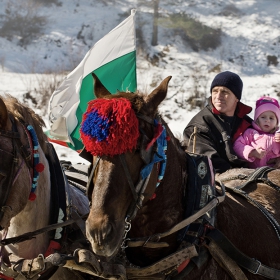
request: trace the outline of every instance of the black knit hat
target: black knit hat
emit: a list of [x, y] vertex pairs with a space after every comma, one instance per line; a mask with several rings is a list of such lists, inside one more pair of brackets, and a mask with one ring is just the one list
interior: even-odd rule
[[243, 83], [241, 79], [238, 75], [234, 73], [229, 71], [225, 71], [218, 74], [217, 74], [212, 82], [210, 90], [210, 93], [212, 93], [212, 89], [217, 86], [223, 86], [231, 90], [237, 98], [239, 100], [240, 100], [242, 95]]

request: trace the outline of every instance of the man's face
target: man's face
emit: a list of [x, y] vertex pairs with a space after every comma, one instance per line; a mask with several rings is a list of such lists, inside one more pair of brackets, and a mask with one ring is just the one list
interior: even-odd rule
[[233, 116], [238, 102], [238, 100], [232, 91], [225, 87], [221, 86], [217, 86], [212, 89], [212, 93], [211, 97], [213, 106], [221, 113], [226, 115], [227, 116]]

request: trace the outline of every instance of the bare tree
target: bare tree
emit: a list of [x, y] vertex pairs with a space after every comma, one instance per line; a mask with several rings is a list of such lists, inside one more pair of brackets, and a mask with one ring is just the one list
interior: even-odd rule
[[152, 46], [156, 46], [158, 43], [158, 12], [159, 4], [159, 0], [153, 0], [154, 4], [154, 10], [153, 31], [151, 44]]

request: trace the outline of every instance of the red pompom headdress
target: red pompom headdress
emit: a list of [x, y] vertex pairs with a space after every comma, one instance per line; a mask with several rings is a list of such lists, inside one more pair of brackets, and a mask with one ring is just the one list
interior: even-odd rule
[[80, 133], [82, 141], [87, 151], [93, 155], [100, 156], [105, 155], [112, 156], [124, 153], [128, 151], [132, 151], [136, 146], [139, 135], [139, 123], [135, 113], [129, 101], [124, 98], [103, 99], [99, 98], [89, 102], [87, 110], [84, 114], [81, 126]]

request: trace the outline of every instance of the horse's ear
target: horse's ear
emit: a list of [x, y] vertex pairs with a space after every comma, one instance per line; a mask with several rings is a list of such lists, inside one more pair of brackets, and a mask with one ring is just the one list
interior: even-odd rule
[[150, 93], [147, 98], [147, 105], [154, 111], [155, 111], [160, 103], [165, 99], [167, 94], [168, 84], [172, 76], [168, 76], [161, 82], [159, 86]]
[[97, 98], [101, 98], [107, 95], [111, 95], [111, 94], [104, 86], [98, 78], [93, 72], [92, 74], [94, 81], [94, 93]]
[[0, 128], [3, 129], [6, 127], [8, 118], [8, 112], [5, 104], [3, 100], [2, 99], [1, 97], [0, 99]]

